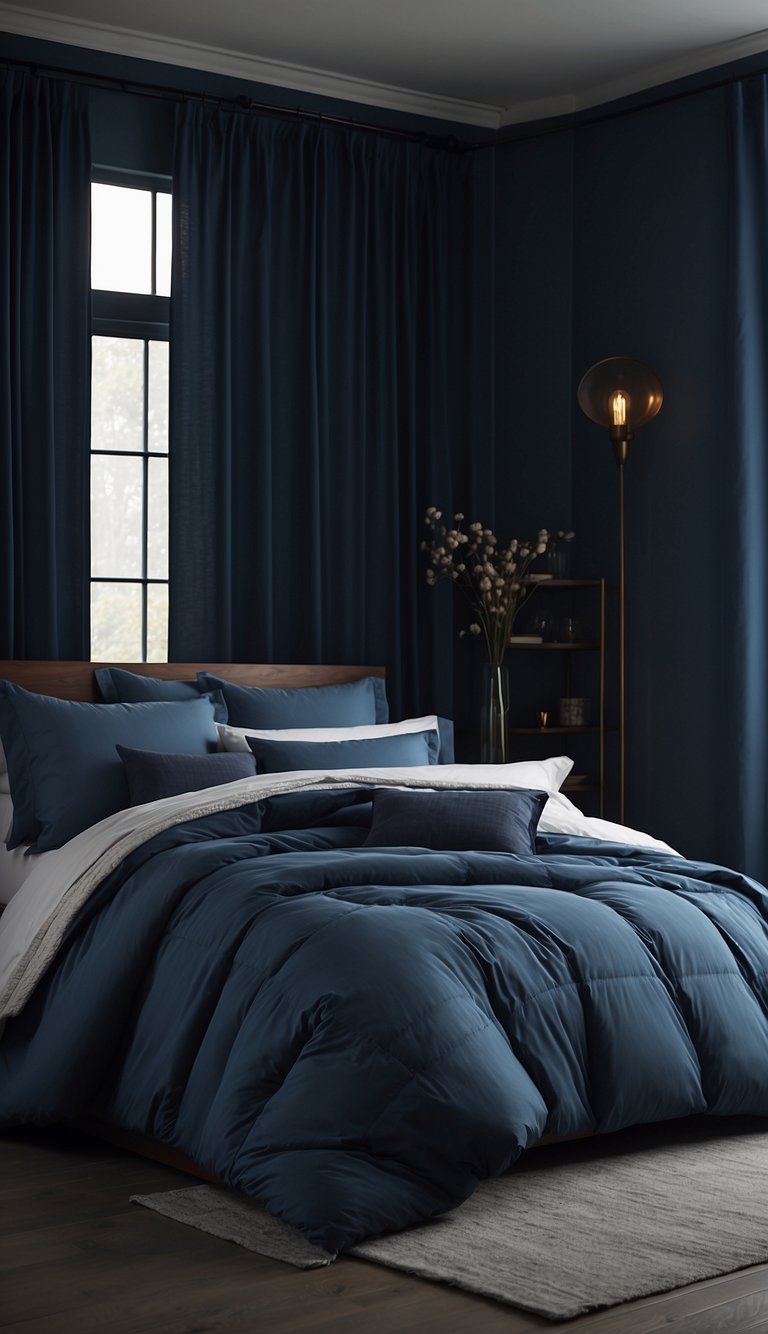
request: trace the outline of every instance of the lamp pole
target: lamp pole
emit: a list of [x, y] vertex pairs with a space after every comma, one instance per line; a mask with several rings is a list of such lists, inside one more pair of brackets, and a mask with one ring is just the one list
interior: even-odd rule
[[613, 424], [609, 430], [618, 467], [619, 491], [619, 822], [624, 824], [625, 808], [626, 754], [626, 613], [625, 590], [625, 525], [624, 470], [632, 433], [624, 424]]
[[580, 407], [587, 417], [598, 425], [608, 428], [619, 473], [619, 783], [619, 820], [624, 823], [626, 787], [626, 635], [625, 568], [624, 470], [633, 433], [656, 416], [663, 402], [663, 390], [655, 372], [645, 364], [631, 357], [613, 356], [596, 363], [583, 375], [578, 387], [577, 396]]

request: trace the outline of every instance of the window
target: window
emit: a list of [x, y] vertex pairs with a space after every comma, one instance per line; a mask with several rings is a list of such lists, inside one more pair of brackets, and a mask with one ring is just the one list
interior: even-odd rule
[[91, 444], [91, 659], [95, 661], [167, 661], [168, 584], [168, 426], [169, 314], [171, 241], [171, 197], [169, 180], [96, 168], [92, 185], [92, 289], [93, 311]]

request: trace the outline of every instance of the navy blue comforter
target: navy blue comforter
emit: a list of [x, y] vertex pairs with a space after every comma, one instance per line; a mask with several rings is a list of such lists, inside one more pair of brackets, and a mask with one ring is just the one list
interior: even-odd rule
[[502, 1172], [543, 1135], [566, 1136], [699, 1113], [768, 1115], [768, 893], [737, 873], [652, 852], [567, 837], [541, 836], [536, 857], [361, 848], [371, 807], [346, 798], [303, 794], [198, 820], [167, 831], [130, 855], [83, 909], [56, 961], [0, 1042], [0, 1123], [39, 1123], [90, 1114], [177, 1147], [334, 1253], [369, 1235], [405, 1227], [460, 1203], [483, 1177]]

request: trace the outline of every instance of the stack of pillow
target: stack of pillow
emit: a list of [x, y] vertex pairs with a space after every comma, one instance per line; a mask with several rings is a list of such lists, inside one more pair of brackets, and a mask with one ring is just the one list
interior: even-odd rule
[[168, 681], [116, 668], [100, 668], [95, 674], [105, 704], [82, 703], [34, 694], [9, 681], [0, 682], [0, 835], [10, 849], [21, 846], [40, 852], [57, 848], [76, 834], [123, 807], [267, 772], [312, 768], [381, 767], [437, 763], [440, 752], [452, 759], [452, 737], [448, 723], [441, 734], [435, 717], [389, 725], [384, 679], [370, 676], [347, 684], [292, 689], [245, 687], [200, 673], [195, 681]]
[[[367, 677], [345, 684], [295, 688], [242, 686], [203, 672], [190, 681], [169, 681], [110, 667], [95, 670], [104, 704], [81, 703], [34, 694], [13, 683], [0, 680], [0, 836], [9, 847], [41, 852], [57, 848], [80, 832], [122, 808], [263, 773], [336, 769], [429, 768], [439, 763], [445, 776], [469, 779], [467, 766], [453, 766], [453, 724], [433, 715], [390, 724], [384, 678]], [[572, 762], [557, 758], [532, 765], [502, 766], [496, 780], [549, 792], [558, 790]], [[389, 811], [389, 837], [394, 836], [393, 806], [386, 798], [376, 804], [376, 823]], [[495, 775], [486, 767], [482, 777], [493, 783]], [[427, 813], [423, 802], [418, 808], [422, 825]]]

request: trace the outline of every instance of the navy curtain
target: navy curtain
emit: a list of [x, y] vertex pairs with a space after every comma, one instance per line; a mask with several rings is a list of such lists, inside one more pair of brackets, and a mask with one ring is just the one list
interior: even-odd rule
[[87, 105], [83, 91], [66, 83], [10, 70], [0, 70], [0, 505], [0, 658], [88, 658], [88, 495], [90, 374], [90, 147]]
[[427, 590], [419, 547], [427, 504], [470, 509], [492, 498], [491, 245], [482, 238], [490, 221], [491, 154], [477, 156], [326, 125], [231, 113], [189, 103], [179, 110], [174, 171], [174, 243], [171, 342], [171, 413], [170, 658], [175, 659], [384, 663], [394, 710], [453, 709], [453, 602], [448, 589]]
[[720, 592], [724, 662], [721, 717], [723, 761], [718, 779], [723, 800], [722, 858], [768, 883], [768, 77], [758, 76], [735, 84], [729, 89], [730, 153], [730, 313], [728, 331], [728, 392], [722, 454], [723, 526], [716, 538], [722, 550], [723, 577]]

